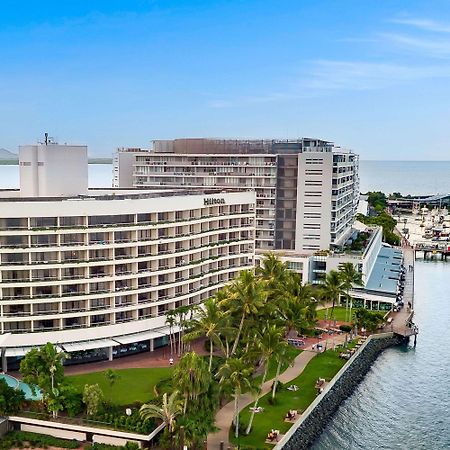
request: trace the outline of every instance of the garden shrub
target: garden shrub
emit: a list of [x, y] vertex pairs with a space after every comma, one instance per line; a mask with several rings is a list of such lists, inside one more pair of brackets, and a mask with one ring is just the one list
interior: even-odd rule
[[58, 438], [52, 436], [29, 432], [19, 431], [14, 431], [6, 434], [0, 441], [0, 450], [8, 450], [15, 447], [22, 448], [27, 445], [27, 446], [45, 448], [50, 446], [71, 449], [78, 449], [81, 443], [76, 440], [70, 440]]
[[349, 325], [341, 325], [340, 324], [339, 329], [342, 331], [347, 333], [351, 331], [352, 329], [353, 328]]
[[116, 446], [108, 444], [106, 444], [94, 443], [87, 446], [85, 446], [85, 450], [137, 450], [139, 449], [139, 445], [137, 443], [133, 442], [128, 442], [123, 446]]

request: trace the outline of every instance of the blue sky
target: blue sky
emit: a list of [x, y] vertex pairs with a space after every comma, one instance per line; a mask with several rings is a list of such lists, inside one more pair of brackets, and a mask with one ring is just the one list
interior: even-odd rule
[[291, 138], [299, 136], [310, 136], [328, 139], [360, 153], [363, 159], [450, 159], [450, 0], [256, 0], [239, 1], [61, 0], [1, 0], [0, 8], [0, 146], [15, 151], [19, 144], [35, 142], [46, 130], [63, 142], [87, 143], [91, 154], [109, 156], [117, 146], [147, 146], [152, 138], [198, 137]]

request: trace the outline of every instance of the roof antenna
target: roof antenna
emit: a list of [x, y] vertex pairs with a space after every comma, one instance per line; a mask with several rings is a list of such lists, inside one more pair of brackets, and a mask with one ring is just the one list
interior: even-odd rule
[[48, 133], [46, 132], [44, 133], [45, 139], [45, 145], [48, 145]]

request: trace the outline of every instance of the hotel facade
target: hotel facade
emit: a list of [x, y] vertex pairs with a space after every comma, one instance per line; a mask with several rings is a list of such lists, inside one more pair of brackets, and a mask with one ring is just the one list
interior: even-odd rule
[[[304, 282], [320, 284], [331, 270], [338, 270], [343, 263], [351, 262], [361, 273], [366, 287], [353, 290], [356, 305], [373, 309], [389, 310], [396, 301], [400, 276], [401, 252], [383, 246], [381, 228], [369, 227], [355, 222], [359, 199], [359, 157], [355, 154], [341, 149], [328, 141], [304, 138], [296, 140], [240, 140], [196, 139], [154, 140], [151, 150], [131, 148], [118, 149], [114, 161], [114, 185], [122, 187], [172, 188], [176, 186], [188, 189], [194, 187], [237, 188], [243, 191], [254, 190], [256, 194], [256, 263], [259, 264], [263, 254], [271, 250], [291, 269], [301, 274]], [[351, 251], [350, 244], [361, 232], [367, 237], [363, 251]]]
[[[17, 368], [19, 360], [31, 347], [53, 342], [71, 355], [70, 363], [109, 359], [156, 348], [167, 344], [169, 332], [165, 316], [168, 311], [183, 305], [196, 305], [211, 296], [244, 269], [254, 267], [255, 193], [229, 190], [219, 193], [205, 189], [151, 191], [129, 190], [87, 190], [86, 147], [43, 144], [20, 149], [21, 191], [2, 191], [0, 201], [0, 314], [2, 365], [4, 371]], [[70, 165], [60, 161], [55, 173], [54, 153], [59, 156], [70, 153]], [[72, 169], [74, 163], [79, 168], [74, 177]]]
[[176, 139], [171, 141], [154, 140], [151, 150], [133, 149], [119, 149], [114, 159], [114, 185], [118, 187], [149, 187], [153, 188], [182, 187], [190, 188], [194, 187], [237, 188], [243, 190], [254, 190], [256, 194], [256, 251], [284, 250], [301, 254], [309, 254], [343, 244], [348, 237], [355, 217], [359, 196], [358, 156], [351, 152], [343, 151], [330, 142], [316, 139], [280, 140], [251, 140]]

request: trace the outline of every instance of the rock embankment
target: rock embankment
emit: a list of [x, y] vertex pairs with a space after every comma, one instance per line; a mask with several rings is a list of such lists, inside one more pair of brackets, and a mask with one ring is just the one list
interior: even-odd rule
[[328, 421], [336, 411], [344, 400], [352, 394], [355, 388], [361, 381], [370, 369], [373, 363], [384, 349], [404, 343], [404, 339], [391, 333], [387, 333], [383, 335], [374, 336], [368, 339], [364, 345], [358, 352], [341, 370], [335, 377], [321, 396], [316, 399], [304, 413], [299, 421], [290, 430], [275, 448], [286, 450], [299, 450], [308, 449], [313, 442], [320, 434]]

